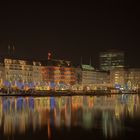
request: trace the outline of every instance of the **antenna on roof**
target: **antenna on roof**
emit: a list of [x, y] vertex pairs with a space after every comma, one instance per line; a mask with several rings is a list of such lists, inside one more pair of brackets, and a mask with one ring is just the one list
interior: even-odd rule
[[7, 50], [8, 48], [7, 52], [8, 51], [7, 53], [10, 57], [11, 48], [10, 43], [10, 39], [8, 42]]
[[15, 46], [13, 45], [14, 44], [9, 41], [8, 48], [8, 54], [9, 56], [13, 56], [15, 52]]
[[15, 51], [15, 46], [13, 44], [12, 49], [12, 54], [14, 57]]
[[10, 53], [10, 45], [8, 45], [8, 56]]
[[89, 66], [90, 65], [91, 67], [92, 63], [91, 57], [90, 56]]
[[15, 50], [15, 46], [13, 44], [13, 53]]

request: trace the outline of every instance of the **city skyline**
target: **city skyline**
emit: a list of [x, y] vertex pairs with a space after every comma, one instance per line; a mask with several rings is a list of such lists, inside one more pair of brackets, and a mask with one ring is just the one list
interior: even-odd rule
[[[0, 55], [1, 62], [2, 61], [6, 58], [21, 60], [34, 61], [39, 61], [45, 64], [45, 65], [49, 65], [47, 64], [48, 60], [52, 59], [53, 60], [60, 60], [67, 61], [71, 62], [74, 67], [78, 67], [82, 65], [83, 64], [90, 65], [94, 67], [96, 69], [102, 70], [101, 66], [100, 68], [101, 62], [101, 54], [107, 54], [106, 59], [110, 59], [109, 65], [114, 62], [111, 60], [109, 55], [111, 54], [112, 55], [116, 54], [115, 55], [119, 54], [123, 54], [123, 59], [122, 57], [123, 64], [122, 66], [126, 68], [138, 68], [140, 67], [137, 63], [137, 65], [132, 65], [130, 64], [132, 63], [128, 62], [128, 58], [129, 58], [125, 52], [119, 50], [113, 49], [108, 50], [99, 52], [97, 56], [97, 60], [99, 61], [93, 61], [92, 56], [79, 56], [79, 63], [78, 60], [76, 64], [76, 61], [71, 61], [74, 59], [68, 59], [68, 57], [64, 58], [64, 56], [62, 60], [62, 58], [59, 58], [52, 53], [52, 51], [48, 51], [45, 57], [43, 58], [42, 59], [36, 56], [36, 57], [23, 56], [21, 56], [16, 52], [16, 48], [13, 44], [9, 44], [6, 49], [6, 50], [5, 54], [3, 51]], [[112, 59], [114, 59], [113, 57]], [[132, 56], [131, 57], [132, 59]]]
[[138, 61], [140, 48], [139, 47], [139, 21], [136, 19], [138, 7], [132, 3], [122, 1], [117, 3], [99, 2], [94, 2], [94, 4], [78, 2], [72, 3], [47, 3], [43, 5], [39, 3], [30, 4], [5, 3], [3, 2], [0, 7], [0, 14], [1, 18], [0, 29], [1, 30], [0, 37], [0, 53], [6, 53], [8, 44], [13, 44], [16, 49], [16, 55], [22, 57], [34, 58], [41, 59], [47, 59], [47, 55], [48, 51], [52, 52], [54, 58], [66, 59], [70, 60], [75, 63], [79, 63], [82, 55], [84, 63], [89, 63], [89, 58], [92, 57], [92, 66], [97, 67], [99, 62], [98, 58], [99, 52], [100, 52], [112, 49], [115, 49], [126, 52], [127, 64], [133, 67], [140, 67], [140, 62]]
[[103, 0], [83, 1], [79, 0], [69, 1], [33, 1], [29, 0], [28, 3], [17, 0], [15, 1], [1, 1], [0, 6], [0, 140], [10, 139], [19, 140], [43, 139], [50, 140], [79, 140], [103, 139], [107, 140], [117, 139], [122, 140], [127, 139], [135, 139], [139, 137], [140, 123], [140, 44], [140, 30], [139, 5], [134, 1], [116, 0]]

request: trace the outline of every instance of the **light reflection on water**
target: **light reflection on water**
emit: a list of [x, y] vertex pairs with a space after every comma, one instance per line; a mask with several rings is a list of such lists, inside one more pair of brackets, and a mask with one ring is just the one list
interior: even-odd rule
[[51, 126], [57, 129], [64, 127], [70, 130], [74, 127], [80, 127], [85, 131], [89, 131], [95, 129], [100, 130], [105, 137], [114, 137], [123, 132], [125, 128], [124, 123], [123, 124], [124, 119], [128, 117], [133, 119], [140, 116], [140, 99], [138, 95], [114, 95], [110, 96], [94, 96], [92, 97], [88, 96], [58, 97], [35, 97], [37, 98], [31, 97], [0, 97], [0, 133], [3, 133], [3, 135], [7, 136], [19, 134], [24, 134], [31, 130], [35, 133], [35, 132], [40, 131], [45, 127], [47, 131], [48, 138], [51, 138]]

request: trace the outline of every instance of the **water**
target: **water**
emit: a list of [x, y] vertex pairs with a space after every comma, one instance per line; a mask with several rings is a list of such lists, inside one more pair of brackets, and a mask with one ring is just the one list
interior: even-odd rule
[[33, 139], [65, 140], [84, 139], [88, 140], [97, 139], [131, 139], [136, 137], [139, 135], [140, 123], [140, 96], [136, 95], [114, 95], [110, 96], [95, 96], [91, 97], [89, 96], [57, 97], [0, 97], [0, 139], [10, 140], [14, 140], [18, 139], [23, 140]]

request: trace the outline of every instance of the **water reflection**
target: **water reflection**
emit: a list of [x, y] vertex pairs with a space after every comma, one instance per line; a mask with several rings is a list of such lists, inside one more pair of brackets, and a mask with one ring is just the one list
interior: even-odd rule
[[0, 97], [0, 129], [5, 136], [10, 135], [20, 134], [24, 134], [31, 130], [34, 132], [40, 131], [41, 129], [46, 128], [47, 132], [48, 138], [51, 138], [51, 126], [57, 129], [66, 128], [70, 129], [74, 127], [78, 127], [82, 128], [86, 131], [97, 129], [101, 130], [105, 137], [114, 137], [121, 133], [125, 127], [123, 123], [126, 117], [133, 118], [140, 116], [140, 99], [138, 95], [113, 95], [108, 97], [106, 96], [101, 96], [97, 97], [97, 96], [92, 97], [88, 96], [84, 96], [62, 97], [39, 97], [35, 98], [31, 97], [22, 97], [18, 98], [14, 97]]

